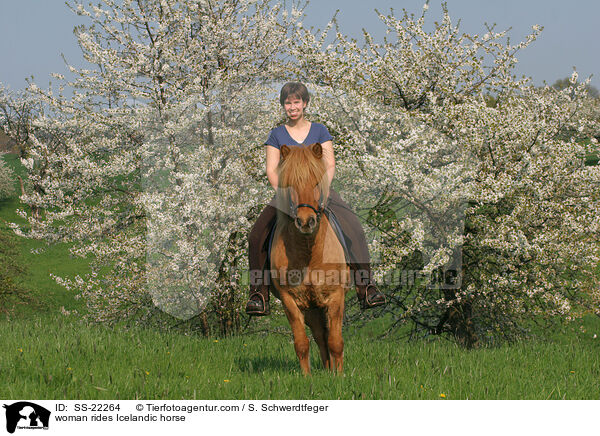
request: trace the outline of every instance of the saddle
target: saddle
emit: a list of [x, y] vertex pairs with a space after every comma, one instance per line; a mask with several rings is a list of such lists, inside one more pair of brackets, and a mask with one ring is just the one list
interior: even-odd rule
[[[323, 210], [327, 217], [331, 225], [343, 248], [345, 256], [346, 263], [351, 263], [350, 252], [347, 245], [346, 238], [342, 230], [338, 220], [336, 216], [332, 210], [327, 206]], [[267, 265], [269, 265], [269, 260], [271, 255], [272, 243], [274, 235], [275, 226], [276, 220], [274, 219], [271, 225], [270, 231], [268, 236], [263, 247], [267, 249]]]

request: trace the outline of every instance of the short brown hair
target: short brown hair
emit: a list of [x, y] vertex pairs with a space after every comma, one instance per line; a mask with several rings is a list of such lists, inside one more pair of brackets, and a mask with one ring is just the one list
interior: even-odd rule
[[305, 85], [299, 82], [287, 82], [282, 88], [280, 92], [280, 103], [283, 107], [285, 101], [289, 96], [301, 98], [300, 99], [307, 104], [309, 103], [310, 97], [309, 93]]

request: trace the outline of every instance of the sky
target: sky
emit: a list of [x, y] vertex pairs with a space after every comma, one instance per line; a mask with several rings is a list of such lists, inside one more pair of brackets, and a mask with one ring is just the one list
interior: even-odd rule
[[[497, 24], [497, 31], [511, 28], [511, 42], [516, 43], [524, 38], [535, 23], [545, 27], [539, 39], [519, 54], [515, 74], [532, 77], [535, 84], [553, 83], [558, 79], [570, 76], [575, 66], [581, 79], [593, 75], [591, 84], [600, 89], [600, 26], [597, 21], [600, 16], [600, 0], [447, 0], [451, 20], [455, 23], [460, 19], [460, 27], [464, 32], [482, 35], [486, 33], [484, 23]], [[73, 33], [73, 27], [79, 24], [88, 24], [87, 20], [74, 14], [65, 4], [64, 0], [0, 0], [0, 83], [14, 91], [27, 87], [26, 78], [32, 75], [37, 86], [46, 87], [51, 80], [50, 73], [57, 72], [70, 77], [61, 54], [73, 65], [79, 67], [86, 66]], [[339, 8], [338, 20], [344, 33], [361, 40], [363, 27], [377, 38], [383, 36], [384, 28], [373, 9], [387, 14], [392, 7], [398, 16], [404, 8], [410, 13], [420, 14], [425, 0], [313, 0], [306, 9], [306, 25], [322, 28]], [[430, 24], [441, 18], [441, 1], [431, 0], [427, 20]]]

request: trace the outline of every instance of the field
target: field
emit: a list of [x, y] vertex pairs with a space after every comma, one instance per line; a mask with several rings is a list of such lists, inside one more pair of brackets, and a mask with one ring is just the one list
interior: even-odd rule
[[[600, 318], [592, 316], [584, 320], [584, 331], [576, 328], [551, 333], [548, 340], [535, 340], [496, 347], [467, 351], [443, 339], [409, 342], [392, 338], [377, 339], [377, 325], [361, 329], [350, 326], [345, 331], [345, 371], [343, 375], [333, 375], [321, 369], [316, 346], [311, 347], [312, 377], [302, 377], [289, 334], [246, 334], [224, 338], [204, 338], [196, 335], [139, 328], [125, 329], [86, 324], [75, 318], [61, 315], [60, 308], [81, 309], [83, 303], [51, 280], [49, 272], [66, 275], [85, 272], [87, 261], [70, 257], [66, 246], [50, 246], [37, 256], [30, 251], [46, 247], [43, 243], [11, 237], [14, 244], [14, 259], [28, 268], [14, 279], [28, 291], [29, 299], [11, 300], [0, 320], [0, 336], [3, 340], [0, 364], [0, 398], [11, 399], [394, 399], [600, 399]], [[17, 220], [14, 209], [19, 206], [18, 198], [0, 201], [0, 233], [10, 235], [6, 222]]]
[[[448, 342], [413, 342], [386, 340], [375, 341], [364, 334], [346, 335], [345, 374], [334, 376], [320, 368], [315, 345], [311, 350], [312, 377], [305, 378], [301, 374], [290, 338], [283, 335], [244, 335], [228, 338], [212, 339], [141, 329], [115, 330], [45, 316], [33, 319], [3, 320], [0, 325], [4, 351], [0, 358], [0, 398], [73, 399], [395, 399], [600, 399], [600, 365], [597, 340], [588, 334], [581, 337], [536, 343], [528, 342], [495, 348], [466, 351]], [[600, 332], [597, 322], [592, 328]]]

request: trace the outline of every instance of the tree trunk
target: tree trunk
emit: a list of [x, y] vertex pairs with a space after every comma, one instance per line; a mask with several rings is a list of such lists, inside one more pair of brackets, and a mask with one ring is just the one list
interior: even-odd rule
[[24, 184], [22, 179], [21, 176], [18, 176], [18, 177], [20, 184], [21, 195], [25, 195]]
[[[473, 325], [473, 320], [472, 303], [468, 302], [455, 303], [449, 307], [441, 318], [435, 330], [437, 334], [448, 332], [452, 333], [457, 343], [463, 347], [468, 349], [477, 348], [479, 345], [479, 339]], [[456, 299], [453, 292], [445, 292], [447, 300], [451, 301]]]

